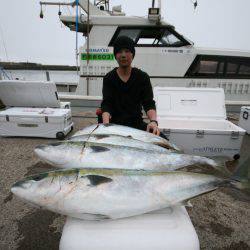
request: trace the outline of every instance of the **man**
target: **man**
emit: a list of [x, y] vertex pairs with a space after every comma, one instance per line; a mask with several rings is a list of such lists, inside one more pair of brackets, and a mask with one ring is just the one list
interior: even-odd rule
[[[156, 119], [156, 111], [155, 102], [153, 99], [153, 92], [149, 76], [144, 72], [131, 66], [131, 64], [135, 55], [135, 49], [133, 40], [128, 37], [122, 36], [116, 40], [114, 47], [114, 55], [119, 67], [114, 69], [107, 74], [106, 75], [103, 80], [103, 100], [101, 106], [103, 123], [108, 123], [110, 122], [135, 128], [149, 131], [159, 136], [160, 133]], [[150, 121], [148, 124], [143, 122], [142, 113], [142, 107], [143, 107]]]

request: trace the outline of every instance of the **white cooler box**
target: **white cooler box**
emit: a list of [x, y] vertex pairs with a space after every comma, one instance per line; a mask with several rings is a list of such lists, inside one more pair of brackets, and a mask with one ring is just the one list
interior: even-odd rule
[[70, 106], [70, 102], [61, 103], [58, 98], [55, 83], [51, 82], [21, 81], [14, 81], [0, 81], [0, 98], [8, 108], [0, 112], [0, 136], [15, 136], [36, 137], [55, 138], [62, 139], [73, 129], [73, 125]]
[[242, 105], [241, 110], [240, 116], [239, 123], [238, 125], [244, 129], [245, 129], [248, 134], [250, 134], [250, 106], [243, 106]]
[[219, 88], [189, 88], [167, 87], [155, 87], [154, 92], [157, 108], [157, 118], [160, 130], [169, 138], [169, 140], [181, 148], [186, 153], [197, 155], [210, 156], [225, 156], [231, 158], [238, 159], [240, 156], [240, 150], [245, 130], [226, 120], [225, 97], [224, 90]]
[[199, 250], [199, 240], [191, 221], [184, 207], [174, 207], [142, 215], [123, 219], [108, 221], [86, 221], [68, 217], [64, 226], [60, 243], [59, 250], [185, 250]]

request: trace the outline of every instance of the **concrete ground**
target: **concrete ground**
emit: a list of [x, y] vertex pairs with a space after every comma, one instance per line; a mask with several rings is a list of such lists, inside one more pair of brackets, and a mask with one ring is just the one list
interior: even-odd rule
[[[16, 249], [21, 250], [35, 249], [37, 250], [48, 249], [52, 250], [58, 248], [62, 230], [65, 221], [65, 217], [48, 211], [35, 208], [21, 201], [10, 193], [10, 187], [16, 181], [24, 177], [35, 173], [47, 171], [52, 168], [46, 164], [39, 161], [33, 151], [35, 146], [53, 141], [53, 139], [27, 138], [0, 138], [0, 207], [1, 211], [0, 216], [0, 250]], [[188, 208], [189, 214], [194, 225], [200, 241], [201, 249], [235, 249], [239, 250], [250, 249], [250, 197], [248, 192], [242, 192], [228, 188], [220, 188], [213, 192], [192, 199], [193, 208]], [[73, 132], [81, 128], [96, 122], [97, 119], [74, 117], [75, 126]], [[250, 141], [250, 135], [244, 137], [242, 152], [242, 157], [249, 155]]]

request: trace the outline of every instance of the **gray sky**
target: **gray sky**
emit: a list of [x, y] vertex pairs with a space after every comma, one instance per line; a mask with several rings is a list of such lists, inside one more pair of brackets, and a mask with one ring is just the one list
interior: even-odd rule
[[[60, 23], [57, 15], [58, 7], [47, 6], [44, 12], [44, 19], [39, 19], [40, 7], [38, 0], [11, 0], [13, 1], [0, 0], [0, 61], [25, 61], [50, 64], [62, 64], [75, 65], [75, 33], [71, 31]], [[191, 0], [162, 0], [162, 13], [164, 20], [174, 25], [176, 30], [194, 42], [196, 46], [203, 47], [226, 48], [244, 50], [250, 50], [250, 17], [249, 13], [250, 7], [250, 0], [198, 0], [198, 6], [195, 12]], [[121, 4], [124, 12], [128, 15], [144, 16], [147, 15], [147, 8], [151, 6], [152, 0], [111, 0], [111, 5], [117, 5]], [[79, 45], [84, 41], [79, 34], [79, 37]], [[69, 13], [67, 9], [63, 9], [63, 14]], [[5, 47], [7, 52], [8, 58], [6, 56]]]

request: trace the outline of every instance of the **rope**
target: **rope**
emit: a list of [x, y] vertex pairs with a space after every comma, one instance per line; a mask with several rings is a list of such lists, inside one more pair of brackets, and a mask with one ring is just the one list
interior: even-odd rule
[[0, 24], [0, 26], [1, 35], [3, 42], [3, 46], [4, 48], [7, 61], [9, 61], [8, 55], [5, 42], [3, 32], [1, 26]]
[[4, 76], [9, 80], [13, 79], [12, 78], [11, 79], [2, 67], [0, 67], [0, 69], [3, 75]]

